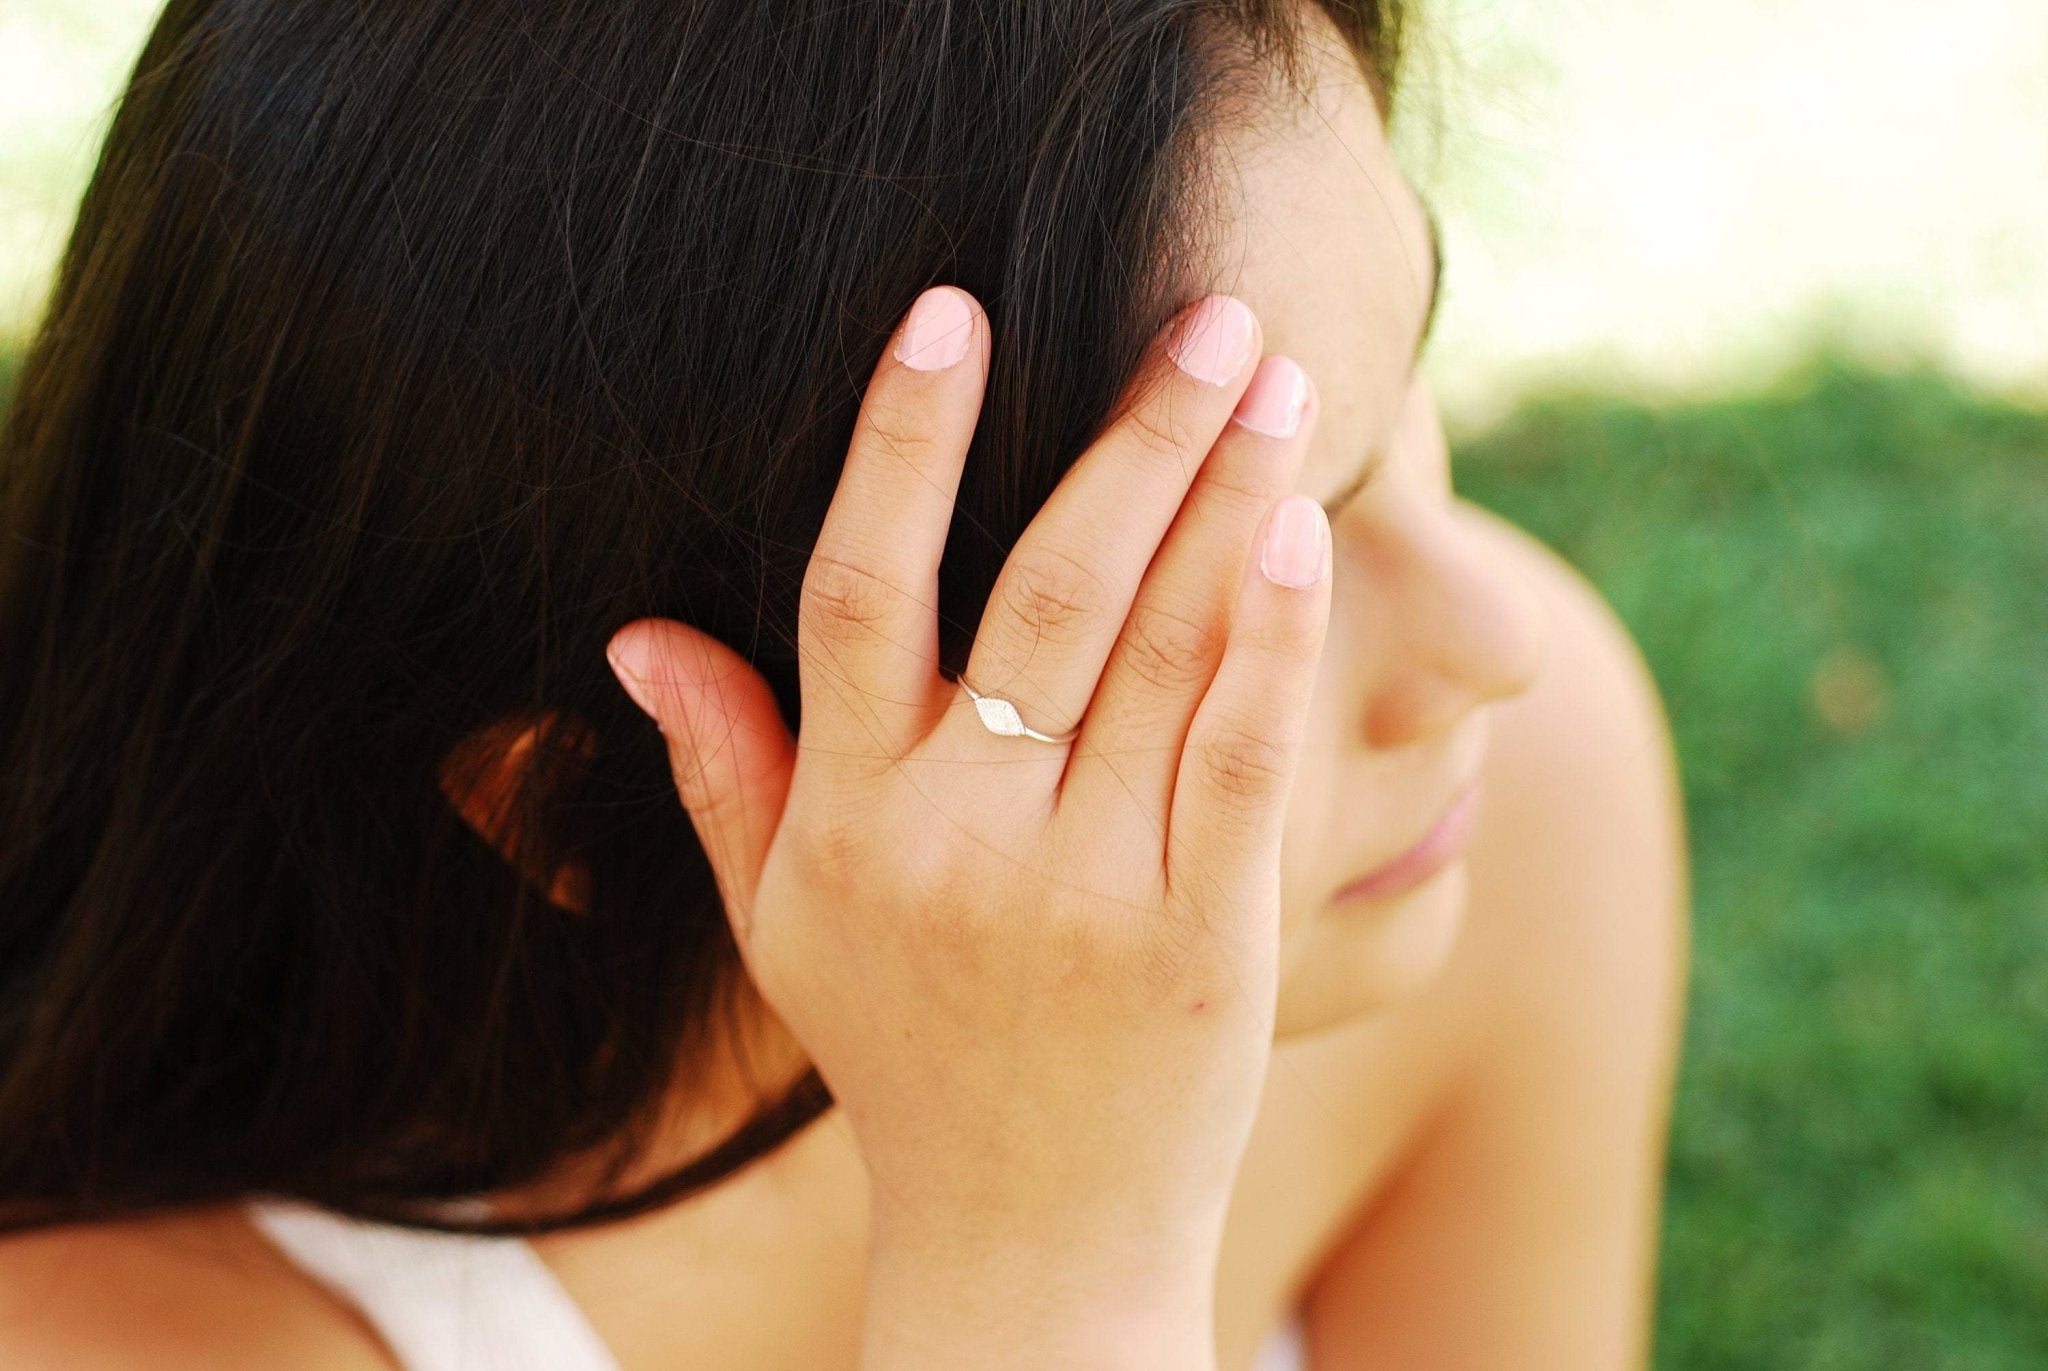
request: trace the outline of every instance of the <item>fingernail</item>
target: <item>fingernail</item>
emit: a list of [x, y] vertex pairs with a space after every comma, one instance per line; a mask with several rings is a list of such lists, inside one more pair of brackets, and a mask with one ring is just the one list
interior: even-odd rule
[[906, 366], [922, 371], [942, 370], [959, 362], [966, 354], [972, 338], [973, 314], [965, 299], [958, 291], [936, 286], [926, 291], [917, 299], [901, 331], [893, 355]]
[[1282, 438], [1291, 436], [1298, 430], [1308, 393], [1307, 378], [1298, 364], [1283, 356], [1273, 355], [1265, 358], [1253, 376], [1232, 417], [1241, 424], [1263, 434]]
[[1168, 351], [1176, 365], [1188, 374], [1205, 382], [1222, 385], [1236, 375], [1249, 356], [1255, 336], [1255, 324], [1249, 306], [1231, 296], [1210, 295], [1181, 321], [1168, 341]]
[[616, 642], [607, 646], [606, 653], [609, 662], [622, 687], [640, 708], [652, 718], [658, 719], [644, 680], [647, 668], [644, 643], [629, 637], [622, 645]]
[[1309, 588], [1326, 575], [1328, 560], [1326, 521], [1321, 507], [1307, 495], [1293, 494], [1280, 501], [1269, 516], [1260, 555], [1260, 568], [1269, 581], [1291, 588]]

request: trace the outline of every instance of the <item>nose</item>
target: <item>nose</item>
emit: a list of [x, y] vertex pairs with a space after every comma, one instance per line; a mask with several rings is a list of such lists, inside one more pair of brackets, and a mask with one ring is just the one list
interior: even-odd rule
[[1455, 509], [1435, 516], [1435, 526], [1406, 538], [1405, 556], [1390, 567], [1399, 579], [1388, 589], [1400, 607], [1399, 642], [1387, 644], [1393, 666], [1382, 678], [1365, 717], [1368, 742], [1376, 749], [1392, 749], [1448, 734], [1476, 709], [1523, 694], [1539, 676], [1547, 654], [1548, 624], [1533, 588], [1521, 582], [1467, 515]]
[[[1380, 671], [1363, 720], [1368, 742], [1375, 749], [1392, 749], [1448, 735], [1477, 709], [1523, 694], [1539, 678], [1548, 652], [1549, 626], [1543, 605], [1494, 517], [1449, 498], [1447, 479], [1430, 490], [1417, 481], [1391, 496], [1400, 506], [1377, 524], [1372, 561], [1388, 633], [1380, 643]], [[1425, 391], [1402, 422], [1415, 427], [1403, 436], [1434, 450], [1437, 471], [1445, 470], [1442, 432]]]

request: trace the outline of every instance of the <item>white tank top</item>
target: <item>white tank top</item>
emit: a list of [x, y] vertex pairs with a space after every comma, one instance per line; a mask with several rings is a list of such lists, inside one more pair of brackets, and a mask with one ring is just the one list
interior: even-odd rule
[[[250, 1218], [287, 1258], [366, 1318], [405, 1371], [621, 1371], [619, 1364], [568, 1292], [528, 1243], [521, 1238], [444, 1233], [361, 1220], [287, 1197], [260, 1196], [244, 1203]], [[1274, 1333], [1261, 1348], [1253, 1371], [1306, 1371], [1299, 1327], [1291, 1324]], [[483, 1201], [448, 1205], [450, 1217], [481, 1217], [489, 1212]]]

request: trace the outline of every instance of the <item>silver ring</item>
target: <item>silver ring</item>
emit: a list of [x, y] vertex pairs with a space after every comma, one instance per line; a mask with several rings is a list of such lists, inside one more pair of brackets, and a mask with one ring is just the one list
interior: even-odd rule
[[1004, 737], [1026, 737], [1046, 743], [1063, 744], [1070, 742], [1078, 736], [1079, 726], [1062, 735], [1054, 736], [1037, 731], [1024, 724], [1015, 705], [1009, 700], [975, 691], [962, 673], [958, 678], [959, 683], [974, 701], [977, 714], [988, 731]]

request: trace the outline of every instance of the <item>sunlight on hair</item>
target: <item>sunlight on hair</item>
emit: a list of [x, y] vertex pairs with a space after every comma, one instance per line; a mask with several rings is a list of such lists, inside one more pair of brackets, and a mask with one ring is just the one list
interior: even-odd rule
[[[1412, 175], [1436, 200], [1447, 240], [1446, 300], [1428, 370], [1449, 418], [1462, 429], [1485, 423], [1533, 388], [1605, 381], [1671, 394], [1743, 386], [1824, 342], [1843, 343], [1879, 361], [1926, 360], [1995, 389], [2048, 391], [2048, 234], [2048, 15], [2038, 0], [1957, 0], [1941, 6], [1832, 0], [1735, 0], [1718, 6], [1635, 6], [1620, 0], [1581, 0], [1569, 6], [1445, 0], [1424, 9], [1395, 136]], [[117, 90], [157, 4], [153, 0], [12, 0], [0, 14], [0, 351], [18, 349], [32, 324]]]

